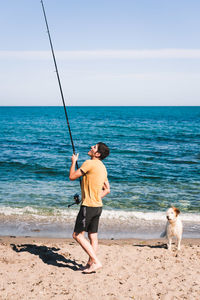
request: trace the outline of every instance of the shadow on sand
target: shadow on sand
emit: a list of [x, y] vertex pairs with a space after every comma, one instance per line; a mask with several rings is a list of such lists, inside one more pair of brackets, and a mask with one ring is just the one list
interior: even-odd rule
[[67, 259], [62, 255], [55, 252], [60, 250], [59, 248], [43, 246], [39, 246], [32, 244], [23, 244], [19, 245], [11, 244], [12, 249], [16, 252], [28, 252], [31, 254], [38, 256], [44, 263], [58, 267], [64, 267], [69, 268], [75, 271], [81, 270], [81, 268], [84, 265], [76, 263], [75, 261], [70, 259]]
[[136, 244], [138, 245], [134, 244], [133, 246], [139, 247], [143, 247], [156, 248], [160, 248], [167, 249], [167, 244], [159, 244], [155, 245], [143, 244]]

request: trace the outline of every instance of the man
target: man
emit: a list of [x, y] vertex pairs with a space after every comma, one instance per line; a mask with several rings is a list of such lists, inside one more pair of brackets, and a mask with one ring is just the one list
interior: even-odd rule
[[[95, 146], [92, 146], [88, 154], [92, 160], [86, 160], [78, 170], [75, 170], [76, 161], [78, 160], [78, 154], [72, 154], [72, 162], [70, 170], [69, 179], [74, 180], [82, 176], [83, 176], [81, 185], [82, 199], [80, 210], [77, 217], [73, 235], [73, 237], [81, 246], [89, 256], [89, 259], [84, 271], [84, 273], [91, 273], [102, 267], [102, 265], [96, 254], [98, 246], [98, 236], [97, 236], [99, 220], [102, 210], [102, 198], [107, 195], [110, 191], [109, 183], [107, 177], [107, 171], [105, 166], [101, 161], [109, 155], [109, 149], [107, 145], [99, 141]], [[89, 242], [84, 235], [85, 231], [88, 232]]]

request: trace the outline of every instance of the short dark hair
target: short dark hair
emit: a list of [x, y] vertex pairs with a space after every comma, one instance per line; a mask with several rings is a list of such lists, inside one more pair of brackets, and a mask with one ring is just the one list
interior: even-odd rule
[[102, 160], [108, 156], [110, 152], [109, 147], [105, 144], [101, 142], [99, 142], [97, 143], [98, 147], [98, 153], [100, 153], [100, 160]]

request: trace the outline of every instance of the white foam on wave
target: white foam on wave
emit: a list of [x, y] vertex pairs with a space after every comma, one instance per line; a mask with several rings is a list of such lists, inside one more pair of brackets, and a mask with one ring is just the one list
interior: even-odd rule
[[60, 209], [46, 210], [39, 208], [35, 208], [28, 206], [22, 208], [18, 208], [8, 207], [3, 206], [1, 207], [0, 208], [0, 215], [9, 216], [30, 216], [41, 219], [43, 218], [56, 217], [61, 217], [66, 218], [73, 217], [77, 215], [78, 210]]
[[22, 215], [26, 213], [35, 214], [37, 214], [37, 209], [35, 209], [31, 207], [27, 206], [28, 207], [20, 208], [4, 207], [0, 207], [0, 214], [7, 216], [16, 215]]
[[[121, 211], [109, 210], [104, 210], [102, 214], [102, 218], [109, 219], [113, 219], [130, 220], [134, 220], [157, 221], [166, 221], [166, 212], [160, 212], [162, 211], [156, 212], [149, 212], [131, 211], [127, 211], [119, 210]], [[181, 218], [183, 221], [200, 222], [200, 214], [196, 213], [181, 213]]]
[[[6, 216], [14, 216], [12, 215], [18, 216], [29, 215], [35, 218], [42, 219], [48, 217], [57, 217], [65, 219], [71, 219], [76, 217], [79, 208], [75, 209], [71, 209], [65, 208], [63, 209], [57, 208], [49, 210], [45, 210], [40, 208], [36, 208], [28, 206], [21, 208], [8, 207], [2, 206], [0, 209], [0, 214]], [[130, 222], [135, 220], [156, 221], [166, 221], [166, 212], [160, 212], [162, 211], [154, 212], [129, 211], [121, 210], [108, 210], [104, 209], [102, 213], [102, 220], [109, 220], [128, 221]], [[183, 221], [196, 222], [200, 222], [200, 214], [196, 213], [181, 213], [181, 218]]]

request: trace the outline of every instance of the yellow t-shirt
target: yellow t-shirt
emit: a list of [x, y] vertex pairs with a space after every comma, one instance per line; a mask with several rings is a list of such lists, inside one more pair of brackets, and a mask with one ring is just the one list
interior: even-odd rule
[[102, 162], [101, 160], [96, 159], [94, 160], [86, 160], [82, 165], [80, 168], [84, 174], [82, 178], [81, 190], [82, 192], [82, 205], [83, 205], [91, 207], [99, 207], [103, 206], [102, 200], [100, 196], [103, 186], [105, 181], [107, 181], [107, 171], [105, 166]]

